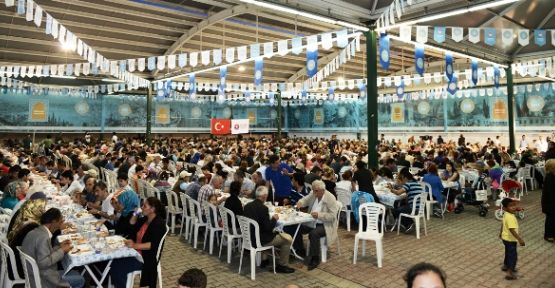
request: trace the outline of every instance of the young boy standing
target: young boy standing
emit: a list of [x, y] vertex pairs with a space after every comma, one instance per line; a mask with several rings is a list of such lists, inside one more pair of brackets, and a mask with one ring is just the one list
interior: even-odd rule
[[502, 240], [505, 247], [505, 254], [504, 263], [502, 270], [508, 272], [504, 279], [509, 280], [513, 280], [517, 279], [515, 272], [516, 272], [517, 256], [517, 241], [521, 246], [525, 246], [525, 242], [520, 236], [518, 232], [518, 222], [515, 213], [518, 209], [516, 201], [510, 198], [504, 198], [502, 201], [503, 210], [505, 211], [499, 236]]

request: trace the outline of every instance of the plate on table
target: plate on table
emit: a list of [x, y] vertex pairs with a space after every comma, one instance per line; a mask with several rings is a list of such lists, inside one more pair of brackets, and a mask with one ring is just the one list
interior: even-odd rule
[[88, 218], [94, 217], [93, 215], [85, 211], [82, 211], [77, 213], [76, 212], [75, 217], [79, 219]]
[[63, 242], [67, 240], [70, 240], [74, 242], [81, 242], [86, 239], [81, 234], [77, 233], [73, 233], [71, 234], [59, 235], [58, 238], [58, 242]]
[[71, 251], [68, 253], [71, 254], [73, 256], [80, 256], [92, 254], [95, 252], [90, 244], [81, 244], [79, 245], [75, 245]]
[[104, 238], [106, 239], [106, 243], [110, 249], [114, 249], [121, 248], [125, 246], [125, 238], [121, 236], [117, 235], [113, 235], [115, 236], [111, 236]]

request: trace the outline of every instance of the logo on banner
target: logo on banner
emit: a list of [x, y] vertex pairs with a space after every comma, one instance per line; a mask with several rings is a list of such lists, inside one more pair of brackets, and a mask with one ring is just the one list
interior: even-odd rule
[[31, 122], [47, 122], [48, 120], [48, 104], [49, 104], [47, 100], [35, 100], [31, 99], [33, 100], [29, 100], [29, 116], [28, 121]]
[[404, 112], [405, 108], [404, 103], [392, 103], [391, 106], [391, 123], [404, 123], [405, 121], [405, 114]]
[[225, 135], [230, 134], [231, 124], [231, 120], [229, 119], [211, 119], [211, 134], [216, 135]]
[[157, 105], [156, 110], [156, 123], [159, 124], [169, 124], [170, 122], [170, 109], [169, 105]]
[[491, 105], [492, 113], [492, 120], [495, 121], [507, 121], [508, 117], [507, 108], [507, 103], [505, 99], [499, 98], [497, 98], [492, 100], [493, 101], [493, 105]]
[[231, 134], [242, 134], [249, 133], [249, 119], [234, 119], [232, 120], [231, 121], [231, 125], [232, 129], [231, 130]]
[[322, 108], [315, 108], [314, 111], [314, 118], [313, 120], [315, 125], [323, 125], [324, 123], [324, 112]]

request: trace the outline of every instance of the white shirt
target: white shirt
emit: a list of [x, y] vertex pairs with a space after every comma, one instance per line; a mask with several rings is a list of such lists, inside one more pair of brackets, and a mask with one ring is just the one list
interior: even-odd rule
[[73, 193], [78, 192], [80, 193], [84, 188], [77, 180], [75, 180], [71, 182], [71, 184], [66, 188], [62, 188], [61, 191], [68, 195], [72, 195]]
[[[322, 207], [322, 200], [319, 200], [316, 198], [311, 209], [311, 212], [320, 212]], [[316, 224], [320, 224], [324, 223], [319, 219], [314, 222]]]
[[520, 141], [520, 148], [526, 148], [528, 147], [528, 143], [527, 141], [523, 139], [523, 140]]
[[105, 213], [110, 216], [114, 214], [114, 208], [111, 204], [111, 200], [113, 196], [113, 193], [110, 193], [107, 197], [107, 198], [102, 201], [101, 206], [101, 211]]
[[112, 142], [116, 143], [118, 140], [118, 136], [117, 135], [113, 135], [112, 138]]
[[267, 166], [263, 165], [264, 166], [259, 167], [256, 171], [261, 173], [263, 179], [266, 181], [265, 170], [266, 172]]

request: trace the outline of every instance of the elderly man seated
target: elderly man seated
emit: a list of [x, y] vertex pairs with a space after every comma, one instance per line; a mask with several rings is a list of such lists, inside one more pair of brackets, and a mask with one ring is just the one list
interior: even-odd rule
[[[274, 214], [270, 220], [268, 207], [264, 205], [268, 196], [268, 190], [264, 185], [257, 188], [255, 193], [256, 199], [248, 204], [244, 207], [244, 216], [245, 216], [254, 220], [259, 224], [260, 241], [263, 246], [267, 246], [271, 245], [280, 249], [280, 257], [275, 269], [277, 273], [292, 273], [296, 270], [287, 266], [290, 252], [290, 246], [293, 238], [287, 233], [279, 233], [273, 232], [280, 215]], [[270, 262], [266, 259], [262, 261], [260, 267], [262, 268], [266, 267]], [[253, 237], [253, 244], [255, 242]]]
[[[308, 266], [308, 270], [313, 270], [320, 264], [320, 237], [326, 237], [328, 245], [335, 242], [337, 237], [337, 214], [339, 209], [335, 196], [325, 189], [325, 183], [320, 180], [315, 180], [312, 184], [312, 192], [298, 201], [296, 207], [299, 208], [308, 207], [310, 213], [315, 220], [311, 225], [304, 225], [300, 227], [299, 233], [304, 234], [309, 234], [310, 248], [306, 262]], [[302, 236], [295, 238], [294, 247], [299, 252], [304, 251]]]

